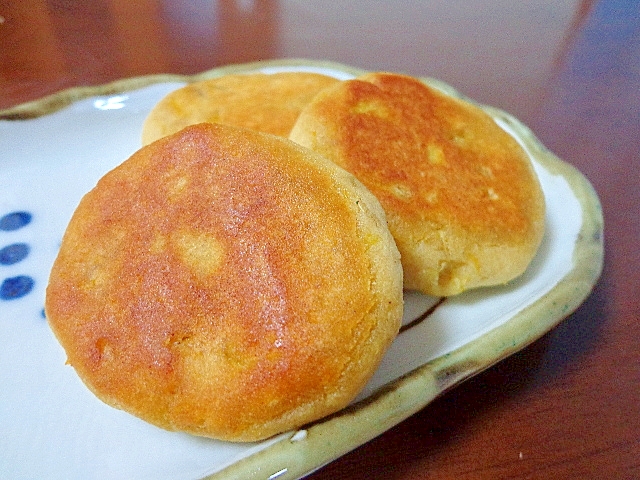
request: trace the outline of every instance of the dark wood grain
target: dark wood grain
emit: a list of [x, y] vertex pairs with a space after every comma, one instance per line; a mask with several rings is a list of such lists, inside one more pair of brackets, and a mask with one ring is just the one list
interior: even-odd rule
[[78, 2], [63, 0], [0, 0], [0, 110], [71, 86], [100, 84], [119, 78], [155, 73], [195, 73], [220, 65], [262, 59], [291, 57], [333, 60], [372, 70], [390, 70], [440, 78], [477, 100], [508, 110], [532, 128], [545, 145], [584, 173], [595, 186], [604, 208], [606, 257], [603, 275], [590, 296], [577, 311], [537, 342], [453, 390], [396, 427], [310, 476], [314, 479], [481, 479], [485, 478], [640, 479], [640, 127], [640, 4], [633, 0], [514, 2], [510, 1], [352, 2], [203, 1], [101, 0]]

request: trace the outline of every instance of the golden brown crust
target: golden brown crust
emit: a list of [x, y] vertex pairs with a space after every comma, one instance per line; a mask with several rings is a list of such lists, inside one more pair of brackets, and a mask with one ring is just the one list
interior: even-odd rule
[[286, 137], [289, 133], [301, 109], [322, 89], [337, 82], [335, 78], [319, 74], [306, 72], [284, 72], [271, 74], [258, 73], [230, 75], [189, 84], [168, 94], [154, 107], [145, 120], [142, 132], [142, 143], [145, 145], [162, 137], [176, 132], [189, 125], [204, 122], [220, 123], [252, 129]]
[[503, 283], [522, 273], [531, 260], [541, 240], [544, 227], [544, 201], [538, 181], [529, 159], [523, 149], [480, 108], [443, 94], [412, 77], [385, 73], [372, 73], [324, 89], [302, 112], [290, 135], [291, 139], [324, 155], [358, 177], [381, 202], [402, 256], [406, 288], [417, 289], [433, 295], [451, 295], [473, 287]]
[[146, 146], [101, 179], [97, 186], [83, 198], [68, 226], [47, 287], [46, 312], [52, 329], [67, 352], [68, 360], [91, 390], [108, 404], [128, 411], [162, 428], [233, 441], [257, 440], [302, 425], [344, 407], [365, 384], [398, 331], [402, 312], [402, 275], [399, 257], [379, 203], [354, 177], [323, 158], [283, 138], [220, 125], [199, 124]]

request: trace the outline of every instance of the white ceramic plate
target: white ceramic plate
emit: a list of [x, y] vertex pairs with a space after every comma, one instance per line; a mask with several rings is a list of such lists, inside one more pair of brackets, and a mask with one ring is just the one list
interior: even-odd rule
[[[81, 196], [96, 184], [98, 178], [139, 149], [142, 121], [159, 98], [188, 81], [235, 72], [297, 70], [313, 70], [346, 79], [361, 72], [350, 67], [324, 62], [289, 60], [224, 67], [191, 77], [163, 76], [136, 78], [98, 87], [73, 89], [0, 113], [0, 437], [0, 475], [4, 478], [151, 478], [190, 479], [203, 478], [297, 478], [346, 453], [408, 417], [448, 389], [534, 341], [574, 310], [587, 296], [602, 270], [602, 214], [596, 194], [581, 174], [546, 150], [526, 127], [505, 112], [483, 107], [528, 150], [541, 181], [547, 204], [546, 232], [541, 248], [525, 275], [504, 287], [476, 290], [447, 300], [421, 321], [415, 321], [438, 300], [414, 293], [406, 293], [405, 330], [400, 333], [373, 379], [350, 408], [305, 428], [256, 444], [232, 444], [164, 431], [103, 404], [84, 387], [71, 367], [65, 365], [65, 356], [43, 317], [44, 288], [64, 230]], [[452, 88], [434, 80], [424, 79], [454, 96], [459, 95]]]

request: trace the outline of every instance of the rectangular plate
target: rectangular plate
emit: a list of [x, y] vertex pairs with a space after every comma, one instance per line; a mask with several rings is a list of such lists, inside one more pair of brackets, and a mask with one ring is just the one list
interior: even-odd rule
[[[190, 77], [162, 75], [122, 80], [108, 85], [71, 89], [0, 113], [0, 253], [0, 283], [4, 284], [0, 307], [0, 447], [3, 476], [10, 478], [83, 478], [98, 475], [103, 478], [299, 478], [373, 438], [420, 409], [448, 389], [533, 342], [573, 311], [588, 295], [601, 272], [603, 257], [603, 224], [599, 201], [590, 184], [580, 173], [545, 149], [526, 126], [505, 112], [486, 106], [481, 106], [528, 151], [540, 180], [547, 204], [546, 233], [536, 257], [524, 275], [505, 286], [475, 290], [448, 299], [430, 311], [438, 299], [411, 292], [405, 293], [405, 326], [386, 355], [377, 373], [351, 407], [305, 428], [254, 444], [234, 444], [164, 431], [106, 405], [91, 394], [65, 362], [65, 354], [49, 329], [43, 314], [44, 294], [49, 272], [68, 221], [82, 195], [94, 186], [100, 177], [140, 148], [141, 124], [150, 110], [164, 95], [188, 82], [227, 74], [260, 71], [268, 73], [286, 70], [313, 71], [347, 79], [364, 72], [344, 65], [304, 60], [287, 60], [228, 66]], [[457, 98], [462, 96], [444, 83], [424, 78], [426, 82]]]

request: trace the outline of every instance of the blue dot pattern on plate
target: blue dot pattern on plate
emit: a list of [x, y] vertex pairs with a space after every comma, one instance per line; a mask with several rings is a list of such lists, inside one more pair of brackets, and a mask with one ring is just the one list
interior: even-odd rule
[[[19, 275], [9, 278], [5, 278], [0, 285], [0, 300], [10, 300], [19, 298], [24, 296], [31, 292], [35, 283], [32, 277], [25, 275]], [[13, 243], [0, 249], [0, 266], [5, 265], [13, 265], [23, 260], [28, 256], [30, 249], [29, 245], [25, 243]], [[22, 211], [18, 211], [7, 214], [0, 218], [0, 231], [10, 231], [17, 230], [27, 225], [31, 222], [32, 216], [29, 212]]]
[[28, 276], [22, 275], [5, 279], [0, 286], [0, 300], [9, 300], [22, 297], [30, 292], [34, 285], [34, 280]]
[[31, 222], [32, 216], [29, 212], [19, 211], [17, 212], [10, 213], [0, 218], [0, 230], [5, 231], [9, 231], [16, 230], [25, 226]]
[[0, 249], [0, 265], [11, 265], [17, 263], [22, 260], [28, 255], [29, 251], [29, 246], [24, 243], [15, 243]]

